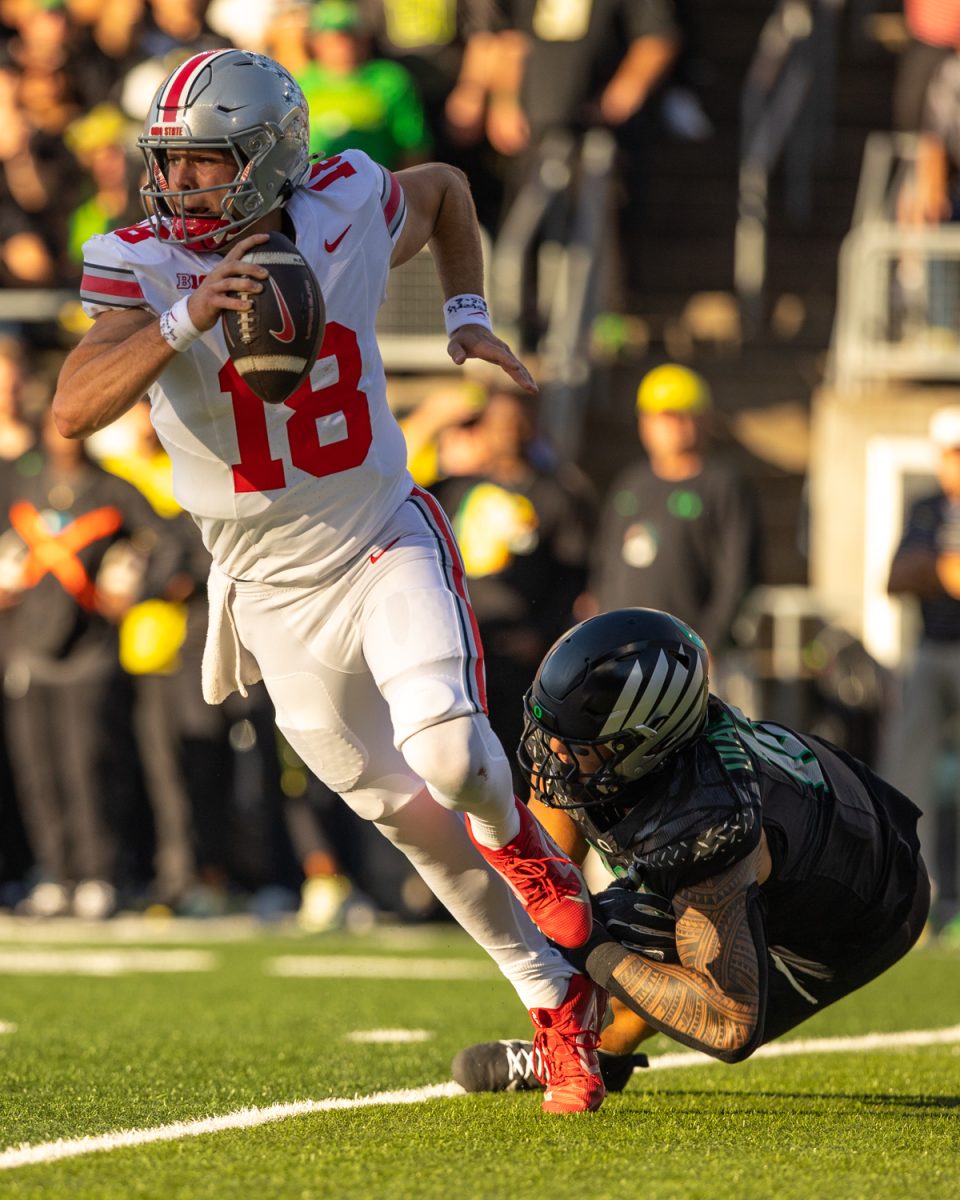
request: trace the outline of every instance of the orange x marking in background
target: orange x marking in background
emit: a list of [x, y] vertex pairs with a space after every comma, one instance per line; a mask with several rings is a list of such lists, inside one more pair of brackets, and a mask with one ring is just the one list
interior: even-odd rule
[[89, 610], [95, 607], [96, 590], [77, 554], [90, 544], [117, 531], [123, 524], [122, 514], [114, 507], [103, 507], [79, 516], [58, 533], [52, 532], [37, 509], [29, 502], [19, 501], [10, 508], [10, 522], [30, 550], [24, 570], [24, 587], [32, 588], [48, 573], [52, 574], [70, 595], [83, 607]]

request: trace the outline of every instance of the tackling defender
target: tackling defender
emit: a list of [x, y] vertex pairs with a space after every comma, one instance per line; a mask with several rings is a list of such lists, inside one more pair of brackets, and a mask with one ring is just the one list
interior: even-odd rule
[[[736, 1062], [878, 975], [902, 957], [919, 938], [929, 910], [930, 888], [915, 829], [919, 811], [908, 799], [843, 750], [774, 722], [750, 720], [708, 692], [706, 644], [688, 627], [667, 613], [637, 607], [609, 612], [576, 626], [549, 650], [525, 699], [526, 724], [518, 758], [532, 788], [531, 806], [562, 847], [578, 862], [593, 845], [617, 878], [594, 898], [595, 924], [590, 942], [566, 956], [613, 996], [614, 1021], [601, 1033], [600, 1063], [609, 1088], [620, 1090], [632, 1073], [634, 1047], [657, 1031], [726, 1062]], [[535, 1045], [518, 1041], [470, 1046], [454, 1059], [454, 1077], [469, 1091], [536, 1088], [543, 1068]]]
[[[550, 1112], [595, 1109], [604, 1099], [595, 1055], [581, 1056], [577, 1046], [599, 1026], [603, 994], [551, 947], [517, 904], [559, 945], [574, 947], [588, 938], [592, 921], [584, 880], [514, 796], [508, 762], [488, 723], [481, 649], [456, 544], [439, 507], [407, 474], [404, 439], [389, 410], [374, 324], [390, 270], [430, 244], [443, 291], [450, 355], [458, 365], [473, 356], [493, 363], [527, 391], [537, 390], [527, 370], [492, 332], [484, 301], [479, 231], [468, 185], [460, 171], [435, 163], [392, 174], [356, 150], [316, 163], [308, 155], [308, 111], [300, 89], [285, 68], [263, 56], [229, 48], [199, 53], [175, 69], [159, 88], [139, 142], [146, 161], [145, 221], [87, 242], [81, 297], [94, 324], [63, 366], [53, 407], [58, 428], [67, 437], [83, 437], [107, 425], [148, 392], [153, 424], [172, 461], [176, 500], [196, 519], [213, 560], [209, 582], [210, 621], [203, 670], [204, 697], [213, 704], [262, 677], [275, 706], [278, 726], [307, 766], [404, 852], [448, 911], [487, 950], [520, 995], [558, 1064], [544, 1106]], [[282, 405], [266, 405], [247, 388], [227, 354], [220, 314], [249, 309], [268, 272], [241, 257], [274, 229], [293, 239], [317, 276], [326, 303], [326, 334], [310, 378]]]

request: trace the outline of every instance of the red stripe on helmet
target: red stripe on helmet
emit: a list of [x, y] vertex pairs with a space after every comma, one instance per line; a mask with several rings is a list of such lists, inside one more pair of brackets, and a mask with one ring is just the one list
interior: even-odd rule
[[162, 120], [170, 120], [168, 113], [176, 111], [180, 106], [181, 99], [187, 91], [200, 66], [210, 59], [230, 51], [222, 48], [202, 52], [188, 59], [171, 77], [167, 87], [157, 102]]

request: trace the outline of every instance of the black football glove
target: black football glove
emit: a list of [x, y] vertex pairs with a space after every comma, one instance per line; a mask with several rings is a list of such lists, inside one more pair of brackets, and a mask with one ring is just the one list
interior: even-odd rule
[[626, 949], [639, 953], [652, 960], [663, 963], [680, 963], [676, 947], [676, 920], [670, 900], [650, 892], [635, 890], [614, 883], [593, 897], [595, 915], [604, 925], [610, 935]]

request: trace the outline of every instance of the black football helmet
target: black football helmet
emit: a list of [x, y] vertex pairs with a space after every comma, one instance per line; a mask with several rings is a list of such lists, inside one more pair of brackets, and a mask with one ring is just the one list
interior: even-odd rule
[[705, 643], [691, 628], [667, 613], [652, 609], [630, 608], [606, 613], [582, 622], [557, 641], [547, 653], [524, 700], [525, 728], [517, 754], [522, 772], [546, 805], [574, 809], [603, 805], [616, 806], [622, 792], [702, 732], [706, 719], [708, 698], [708, 655]]

